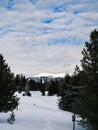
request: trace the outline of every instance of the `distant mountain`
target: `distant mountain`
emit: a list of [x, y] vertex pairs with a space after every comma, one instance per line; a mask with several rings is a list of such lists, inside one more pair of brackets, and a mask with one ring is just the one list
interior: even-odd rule
[[40, 77], [38, 78], [43, 77], [56, 78], [60, 77], [63, 78], [65, 77], [65, 73], [54, 74], [52, 73], [41, 73], [32, 77]]
[[30, 79], [32, 79], [36, 81], [37, 82], [42, 82], [40, 81], [46, 82], [52, 80], [50, 79], [55, 80], [60, 80], [64, 78], [65, 76], [65, 74], [63, 73], [56, 74], [50, 73], [41, 73], [32, 77], [27, 78]]

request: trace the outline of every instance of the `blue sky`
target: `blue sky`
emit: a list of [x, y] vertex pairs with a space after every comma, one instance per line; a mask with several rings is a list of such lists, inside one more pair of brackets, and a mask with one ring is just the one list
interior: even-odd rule
[[36, 75], [36, 74], [44, 72], [53, 73], [72, 73], [74, 69], [75, 65], [80, 65], [80, 61], [82, 57], [81, 52], [84, 46], [85, 41], [88, 41], [89, 39], [90, 32], [94, 30], [95, 28], [98, 29], [98, 0], [2, 0], [0, 3], [0, 53], [2, 53], [7, 62], [11, 68], [11, 69], [15, 74], [22, 73], [28, 76]]

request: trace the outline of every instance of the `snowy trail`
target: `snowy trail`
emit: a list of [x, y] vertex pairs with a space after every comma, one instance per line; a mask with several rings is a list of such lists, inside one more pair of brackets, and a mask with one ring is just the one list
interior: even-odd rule
[[[10, 114], [10, 112], [8, 113], [0, 113], [0, 130], [72, 130], [72, 114], [68, 112], [63, 111], [58, 109], [57, 104], [57, 97], [55, 96], [50, 97], [46, 96], [41, 96], [41, 93], [39, 92], [32, 92], [32, 96], [30, 97], [26, 97], [20, 96], [23, 94], [18, 94], [18, 95], [20, 98], [20, 103], [18, 108], [18, 112], [16, 109], [15, 112], [16, 117], [15, 115], [16, 120], [14, 124], [11, 125], [6, 122], [8, 121], [6, 121]], [[83, 130], [80, 126], [75, 126], [78, 128], [75, 130]]]

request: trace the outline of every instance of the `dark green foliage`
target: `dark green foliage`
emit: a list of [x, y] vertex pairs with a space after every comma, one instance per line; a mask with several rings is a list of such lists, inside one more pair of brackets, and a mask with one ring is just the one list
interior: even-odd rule
[[42, 94], [42, 96], [45, 96], [45, 91], [46, 91], [45, 87], [45, 83], [41, 78], [39, 83], [38, 81], [36, 84], [36, 90], [39, 90]]
[[54, 96], [52, 95], [57, 94], [57, 87], [58, 81], [55, 81], [51, 80], [49, 84], [48, 92], [48, 96]]
[[69, 108], [68, 104], [69, 106], [68, 101], [70, 99], [67, 99], [68, 86], [63, 83], [62, 86], [62, 91], [60, 96], [61, 96], [59, 100], [59, 104], [58, 104], [60, 109], [68, 111], [69, 109], [67, 108]]
[[98, 31], [96, 30], [95, 29], [92, 33], [91, 31], [90, 40], [89, 42], [85, 42], [85, 46], [82, 52], [83, 58], [81, 61], [81, 64], [83, 69], [84, 70], [80, 71], [78, 66], [76, 66], [74, 73], [72, 76], [72, 77], [67, 76], [66, 78], [65, 76], [65, 84], [63, 87], [63, 88], [60, 100], [59, 101], [59, 108], [65, 110], [66, 110], [77, 113], [78, 114], [82, 117], [82, 119], [80, 123], [84, 126], [88, 128], [88, 130], [97, 130], [98, 128]]
[[25, 76], [21, 74], [21, 76], [19, 73], [17, 76], [16, 74], [15, 80], [15, 84], [17, 88], [18, 92], [20, 92], [20, 93], [24, 90], [26, 82], [26, 80]]
[[60, 109], [68, 111], [73, 112], [73, 110], [75, 106], [76, 102], [78, 98], [78, 90], [79, 92], [78, 87], [73, 86], [69, 84], [65, 83], [65, 85], [63, 87], [61, 96], [59, 100], [59, 104], [58, 104]]
[[41, 88], [42, 96], [45, 96], [45, 86], [46, 85], [42, 84], [42, 90]]
[[57, 96], [61, 96], [63, 91], [63, 89], [65, 85], [65, 83], [63, 79], [59, 81], [58, 80], [57, 91]]
[[15, 80], [15, 85], [18, 86], [20, 85], [20, 75], [16, 75]]
[[37, 82], [32, 79], [30, 79], [30, 91], [35, 91], [39, 90], [39, 87]]
[[41, 78], [40, 85], [40, 90], [42, 94], [42, 96], [45, 96], [45, 85], [44, 80], [43, 82]]
[[17, 90], [15, 86], [14, 78], [14, 74], [12, 72], [11, 74], [10, 68], [6, 62], [5, 61], [2, 55], [0, 53], [0, 112], [4, 112], [11, 111], [16, 108], [17, 104], [18, 106], [18, 101], [19, 99], [15, 96], [14, 95], [14, 94], [16, 91]]
[[83, 59], [81, 61], [83, 69], [84, 72], [86, 76], [86, 80], [84, 81], [87, 81], [83, 84], [85, 84], [85, 88], [81, 91], [78, 106], [77, 104], [77, 109], [79, 109], [75, 112], [79, 113], [84, 120], [81, 121], [86, 124], [86, 126], [92, 127], [90, 128], [93, 130], [97, 130], [98, 128], [98, 32], [97, 30], [93, 30], [95, 31], [91, 32], [90, 38], [90, 42], [85, 42], [85, 47], [82, 52], [83, 56]]
[[77, 72], [79, 73], [74, 73], [71, 78], [71, 82], [70, 80], [71, 85], [76, 86], [85, 86], [86, 81], [87, 81], [86, 77], [87, 77], [86, 73], [82, 70], [82, 71]]
[[66, 74], [65, 77], [65, 82], [68, 84], [72, 83], [71, 82], [71, 76], [68, 74]]
[[64, 80], [60, 83], [60, 86], [63, 86], [59, 88], [63, 88], [60, 90], [62, 90], [60, 96], [61, 96], [59, 100], [59, 105], [58, 103], [59, 108], [64, 110], [74, 112], [75, 106], [76, 108], [76, 103], [77, 103], [80, 92], [78, 91], [80, 91], [82, 87], [81, 86], [83, 83], [82, 78], [84, 77], [84, 73], [81, 71], [80, 70], [78, 66], [76, 66], [75, 69], [74, 73], [71, 77], [69, 74], [66, 74]]

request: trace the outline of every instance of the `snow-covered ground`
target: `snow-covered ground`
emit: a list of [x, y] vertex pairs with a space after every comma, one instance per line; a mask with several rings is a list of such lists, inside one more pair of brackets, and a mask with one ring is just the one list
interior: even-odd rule
[[[57, 97], [55, 96], [41, 96], [41, 93], [39, 92], [30, 92], [32, 93], [32, 97], [22, 96], [22, 94], [17, 94], [20, 98], [20, 103], [18, 107], [18, 112], [17, 110], [13, 111], [15, 112], [15, 120], [14, 124], [11, 124], [7, 123], [7, 119], [10, 115], [10, 112], [6, 113], [0, 113], [0, 130], [73, 130], [72, 115], [72, 113], [66, 112], [58, 109], [57, 102]], [[83, 130], [83, 128], [77, 125], [76, 126], [76, 130]]]

